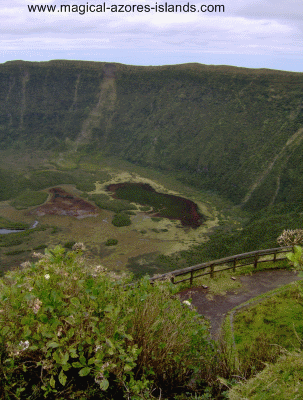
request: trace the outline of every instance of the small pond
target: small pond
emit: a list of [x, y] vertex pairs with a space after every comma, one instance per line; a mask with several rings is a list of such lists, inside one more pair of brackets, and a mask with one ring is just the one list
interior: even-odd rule
[[15, 229], [0, 229], [0, 234], [4, 234], [15, 233], [24, 231], [26, 229], [13, 230]]
[[187, 199], [181, 197], [168, 194], [159, 193], [148, 184], [140, 183], [127, 183], [114, 184], [108, 185], [106, 189], [114, 193], [113, 198], [122, 199], [142, 205], [153, 207], [153, 212], [157, 217], [161, 217], [180, 220], [183, 226], [197, 228], [205, 222], [206, 218], [204, 215], [199, 212], [197, 204]]
[[[2, 234], [17, 233], [25, 231], [25, 229], [7, 229], [1, 228], [0, 230], [0, 234]], [[39, 222], [37, 221], [35, 221], [29, 228], [29, 229], [33, 229], [37, 226]]]

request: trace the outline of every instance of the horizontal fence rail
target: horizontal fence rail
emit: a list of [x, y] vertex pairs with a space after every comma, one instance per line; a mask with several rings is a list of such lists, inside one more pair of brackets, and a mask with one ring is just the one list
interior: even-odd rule
[[[176, 284], [190, 280], [190, 284], [193, 284], [193, 279], [206, 275], [210, 275], [212, 279], [215, 273], [232, 269], [234, 273], [237, 268], [253, 264], [255, 269], [259, 263], [268, 262], [274, 262], [283, 260], [287, 257], [277, 257], [277, 255], [292, 251], [293, 247], [291, 246], [286, 246], [277, 248], [253, 251], [232, 256], [207, 262], [182, 269], [176, 270], [150, 278], [151, 283], [157, 280], [161, 280], [170, 279], [172, 283]], [[215, 271], [216, 266], [232, 263], [232, 265]], [[175, 277], [188, 275], [191, 275], [181, 280], [175, 281]], [[270, 255], [274, 255], [272, 259], [261, 259], [259, 258]], [[193, 274], [198, 271], [204, 271], [208, 269], [208, 271], [195, 275]]]

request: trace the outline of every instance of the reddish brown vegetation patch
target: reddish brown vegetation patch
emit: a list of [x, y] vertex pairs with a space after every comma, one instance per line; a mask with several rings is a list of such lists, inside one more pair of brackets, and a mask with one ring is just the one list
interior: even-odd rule
[[74, 196], [60, 188], [53, 188], [48, 191], [53, 194], [51, 200], [45, 204], [31, 211], [30, 214], [34, 214], [40, 216], [47, 215], [63, 215], [74, 216], [78, 218], [82, 218], [92, 216], [98, 216], [98, 209], [97, 207], [82, 199]]

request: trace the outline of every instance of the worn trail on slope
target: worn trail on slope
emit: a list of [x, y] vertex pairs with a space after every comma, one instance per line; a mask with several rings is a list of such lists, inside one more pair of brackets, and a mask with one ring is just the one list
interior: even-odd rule
[[[250, 188], [247, 193], [242, 203], [243, 204], [247, 203], [251, 197], [253, 193], [260, 185], [270, 172], [273, 168], [278, 160], [282, 159], [282, 157], [286, 155], [285, 154], [287, 149], [293, 149], [297, 147], [303, 139], [303, 128], [301, 128], [293, 134], [288, 140], [281, 150], [280, 151], [269, 164], [268, 166], [261, 174], [255, 182]], [[276, 190], [275, 196], [277, 195], [277, 191]], [[286, 162], [288, 158], [287, 158], [285, 162]]]
[[207, 298], [209, 293], [208, 289], [204, 289], [201, 287], [194, 287], [183, 291], [179, 293], [181, 300], [192, 298], [192, 304], [196, 307], [199, 314], [203, 315], [210, 320], [211, 324], [210, 332], [213, 338], [217, 338], [221, 326], [227, 313], [235, 307], [255, 297], [295, 281], [302, 280], [303, 278], [299, 277], [296, 271], [282, 270], [266, 270], [257, 272], [252, 275], [237, 276], [237, 278], [242, 283], [242, 287], [228, 292], [224, 295], [212, 295], [212, 299]]

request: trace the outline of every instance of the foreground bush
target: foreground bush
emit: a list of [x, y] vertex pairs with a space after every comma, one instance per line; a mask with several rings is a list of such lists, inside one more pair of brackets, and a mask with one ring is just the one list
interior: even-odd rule
[[17, 270], [9, 272], [0, 282], [0, 399], [115, 399], [119, 398], [136, 399], [151, 399], [166, 393], [173, 393], [177, 387], [185, 389], [192, 384], [193, 379], [206, 380], [204, 368], [213, 353], [213, 345], [209, 342], [206, 324], [188, 304], [183, 304], [173, 295], [173, 287], [169, 282], [152, 285], [146, 277], [135, 286], [127, 286], [129, 278], [109, 273], [101, 266], [88, 267], [82, 255], [81, 245], [75, 244], [73, 251], [66, 253], [65, 249], [58, 246], [54, 249], [45, 251], [45, 255], [35, 254], [39, 260], [35, 263], [26, 262]]

